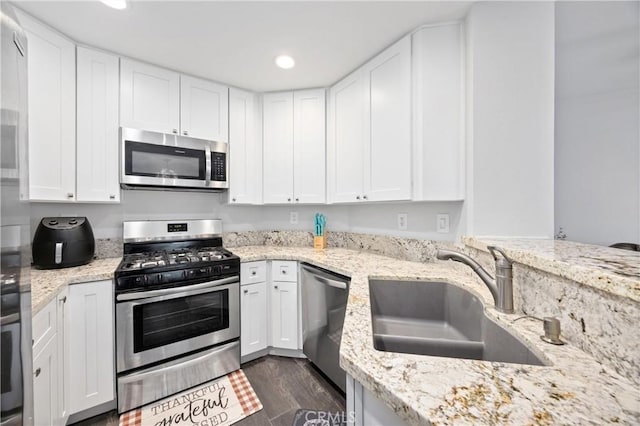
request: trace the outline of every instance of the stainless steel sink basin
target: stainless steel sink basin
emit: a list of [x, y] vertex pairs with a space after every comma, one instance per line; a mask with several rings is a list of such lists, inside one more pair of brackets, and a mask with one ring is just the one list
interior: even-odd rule
[[510, 333], [485, 315], [484, 306], [477, 296], [457, 286], [443, 282], [419, 281], [369, 280], [370, 298], [374, 340], [374, 346], [377, 350], [435, 356], [538, 365], [544, 365], [540, 358]]

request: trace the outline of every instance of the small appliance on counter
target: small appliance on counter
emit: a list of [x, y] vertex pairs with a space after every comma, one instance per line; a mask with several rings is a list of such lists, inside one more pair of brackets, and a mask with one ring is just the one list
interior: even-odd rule
[[95, 252], [95, 241], [91, 225], [86, 217], [46, 217], [41, 220], [36, 230], [32, 246], [32, 254], [34, 266], [41, 269], [50, 269], [71, 267], [85, 264], [91, 261]]

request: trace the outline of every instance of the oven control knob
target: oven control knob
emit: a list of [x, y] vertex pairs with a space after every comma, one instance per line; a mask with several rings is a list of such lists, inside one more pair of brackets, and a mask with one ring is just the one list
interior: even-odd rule
[[214, 266], [213, 268], [213, 272], [218, 274], [222, 273], [222, 268], [219, 264], [218, 266]]

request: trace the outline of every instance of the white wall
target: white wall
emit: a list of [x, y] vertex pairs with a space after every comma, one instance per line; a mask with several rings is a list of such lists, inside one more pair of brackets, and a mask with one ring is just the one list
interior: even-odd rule
[[554, 6], [552, 2], [481, 2], [474, 4], [467, 18], [467, 83], [468, 90], [467, 121], [467, 208], [464, 214], [468, 234], [481, 236], [537, 237], [548, 238], [553, 236], [554, 62]]
[[556, 231], [561, 225], [569, 240], [606, 245], [619, 242], [640, 242], [640, 2], [558, 2], [556, 6], [556, 76], [555, 219]]
[[[122, 203], [117, 205], [87, 204], [31, 203], [32, 234], [42, 217], [71, 215], [88, 216], [96, 238], [113, 238], [122, 236], [122, 220], [219, 218], [223, 219], [223, 230], [228, 231], [271, 230], [313, 230], [314, 213], [321, 212], [327, 216], [328, 231], [346, 231], [450, 241], [454, 240], [457, 236], [462, 204], [458, 202], [442, 203], [393, 203], [358, 205], [286, 206], [239, 206], [226, 204], [226, 194], [212, 194], [193, 192], [174, 192], [122, 190]], [[450, 232], [446, 234], [436, 232], [436, 214], [450, 213]], [[397, 213], [408, 213], [408, 229], [402, 232], [397, 229]], [[299, 222], [296, 226], [289, 222], [291, 211], [298, 212]]]

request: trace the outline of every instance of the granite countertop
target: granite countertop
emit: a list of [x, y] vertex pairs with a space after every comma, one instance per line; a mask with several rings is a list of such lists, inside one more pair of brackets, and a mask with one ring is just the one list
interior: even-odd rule
[[[256, 246], [233, 248], [244, 261], [271, 259], [304, 261], [348, 275], [352, 279], [340, 350], [340, 366], [409, 424], [595, 424], [611, 423], [636, 424], [640, 421], [640, 391], [626, 379], [572, 345], [554, 346], [541, 341], [542, 328], [539, 322], [526, 319], [511, 323], [518, 315], [499, 314], [494, 308], [489, 290], [478, 280], [470, 277], [464, 266], [445, 262], [423, 263], [404, 261], [364, 252], [342, 249], [328, 249], [317, 253], [313, 248]], [[514, 333], [542, 358], [548, 366], [534, 366], [403, 354], [377, 351], [373, 346], [368, 281], [370, 277], [400, 279], [427, 279], [444, 280], [472, 291], [484, 301], [488, 316]]]
[[58, 269], [42, 270], [31, 268], [31, 287], [32, 311], [33, 315], [37, 314], [43, 308], [65, 287], [70, 284], [113, 279], [114, 272], [122, 258], [97, 259], [88, 264], [76, 267]]
[[[480, 280], [470, 275], [464, 266], [448, 262], [425, 263], [405, 261], [365, 252], [335, 248], [318, 251], [308, 247], [246, 246], [232, 249], [243, 261], [266, 260], [290, 260], [303, 261], [333, 270], [352, 278], [340, 350], [340, 366], [409, 424], [451, 424], [455, 423], [496, 424], [586, 424], [618, 423], [637, 424], [640, 420], [640, 391], [627, 380], [573, 345], [555, 346], [543, 343], [539, 338], [542, 330], [539, 322], [526, 319], [512, 323], [518, 316], [502, 314], [493, 309], [492, 296]], [[370, 277], [400, 279], [425, 279], [444, 280], [472, 291], [484, 301], [487, 315], [513, 332], [544, 360], [546, 367], [403, 354], [377, 351], [373, 346], [368, 281]], [[95, 260], [90, 264], [74, 268], [32, 272], [32, 291], [33, 309], [36, 313], [67, 284], [111, 278], [121, 258]]]
[[625, 250], [561, 240], [522, 239], [488, 239], [472, 237], [466, 237], [462, 239], [467, 246], [486, 251], [486, 246], [495, 245], [501, 248], [514, 261], [544, 271], [626, 298], [636, 301], [640, 301], [640, 252]]

